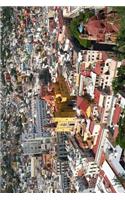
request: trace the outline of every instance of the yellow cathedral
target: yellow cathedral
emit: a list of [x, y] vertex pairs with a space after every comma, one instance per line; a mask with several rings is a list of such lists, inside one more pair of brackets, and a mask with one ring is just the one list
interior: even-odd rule
[[56, 121], [57, 125], [54, 131], [61, 132], [71, 132], [73, 130], [76, 119], [76, 114], [74, 109], [73, 111], [73, 106], [75, 101], [76, 103], [76, 97], [72, 96], [70, 96], [70, 91], [69, 93], [68, 85], [67, 85], [65, 80], [63, 76], [59, 76], [56, 83], [54, 83], [54, 98], [56, 110], [57, 111], [53, 113], [54, 116], [52, 120], [55, 124]]

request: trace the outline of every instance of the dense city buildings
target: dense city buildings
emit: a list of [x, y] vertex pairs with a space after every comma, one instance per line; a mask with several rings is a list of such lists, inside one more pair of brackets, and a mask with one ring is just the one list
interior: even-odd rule
[[125, 7], [95, 7], [91, 6], [73, 7], [56, 7], [3, 7], [0, 9], [1, 29], [1, 68], [0, 75], [1, 129], [1, 140], [0, 145], [1, 149], [0, 160], [1, 167], [0, 171], [1, 193], [15, 193], [125, 193], [125, 47], [125, 26], [124, 22], [125, 12]]

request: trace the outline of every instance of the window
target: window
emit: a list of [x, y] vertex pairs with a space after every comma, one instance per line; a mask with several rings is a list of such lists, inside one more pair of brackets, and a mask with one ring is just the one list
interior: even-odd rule
[[74, 126], [74, 123], [69, 123], [69, 126]]
[[91, 170], [93, 171], [89, 171], [89, 173], [94, 173], [96, 171]]
[[91, 167], [91, 169], [96, 169], [98, 167]]
[[45, 142], [46, 143], [50, 143], [50, 139], [46, 139]]

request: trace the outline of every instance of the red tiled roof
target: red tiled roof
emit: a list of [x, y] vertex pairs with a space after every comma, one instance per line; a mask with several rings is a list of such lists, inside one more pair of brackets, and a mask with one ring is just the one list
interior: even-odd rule
[[94, 100], [98, 105], [100, 97], [101, 93], [97, 88], [95, 88], [94, 93]]
[[6, 81], [11, 81], [11, 77], [9, 73], [7, 72], [6, 71], [5, 76]]
[[101, 62], [99, 60], [96, 64], [96, 65], [93, 70], [93, 72], [97, 74], [98, 75], [102, 74], [101, 73], [101, 65], [100, 67]]
[[53, 104], [54, 99], [53, 98], [51, 95], [47, 95], [42, 98], [49, 104]]
[[84, 173], [83, 169], [80, 169], [78, 172], [78, 176], [80, 177], [84, 175]]
[[110, 189], [112, 193], [116, 193], [116, 191], [113, 186], [112, 184], [106, 175], [104, 177], [105, 187]]
[[102, 169], [101, 169], [99, 173], [99, 176], [103, 177], [105, 173]]
[[106, 27], [102, 28], [100, 21], [95, 19], [94, 21], [92, 18], [90, 18], [86, 26], [87, 31], [90, 35], [95, 36], [100, 35], [100, 30], [103, 30], [103, 36], [105, 31], [106, 29], [104, 28]]
[[113, 124], [117, 124], [119, 120], [121, 111], [121, 109], [119, 105], [116, 105], [116, 107], [114, 111], [114, 114], [112, 120]]
[[94, 128], [94, 124], [95, 125], [93, 120], [91, 120], [89, 128], [89, 130], [91, 133], [92, 134]]
[[86, 77], [90, 77], [91, 76], [91, 72], [89, 71], [82, 70], [81, 73], [82, 75]]
[[104, 50], [102, 53], [102, 60], [105, 61], [108, 59], [108, 55]]
[[120, 24], [113, 24], [112, 27], [115, 32], [118, 32], [120, 28]]
[[82, 71], [85, 70], [85, 63], [82, 63], [80, 67], [81, 72]]
[[113, 29], [111, 24], [107, 23], [105, 23], [106, 31], [110, 33], [111, 32], [113, 32]]
[[100, 42], [101, 40], [101, 42], [105, 41], [105, 34], [101, 33], [98, 33], [97, 36], [97, 41]]
[[105, 160], [105, 155], [104, 151], [102, 151], [100, 161], [100, 165], [98, 166], [102, 166], [102, 165]]
[[110, 181], [107, 176], [103, 170], [100, 170], [99, 175], [99, 176], [103, 178], [103, 182], [105, 186], [105, 188], [109, 189], [108, 188], [110, 189], [112, 193], [116, 193], [116, 192]]
[[88, 101], [84, 99], [83, 98], [83, 97], [78, 96], [77, 99], [77, 107], [82, 111], [83, 115], [84, 115], [86, 116], [86, 112], [87, 110], [90, 105]]

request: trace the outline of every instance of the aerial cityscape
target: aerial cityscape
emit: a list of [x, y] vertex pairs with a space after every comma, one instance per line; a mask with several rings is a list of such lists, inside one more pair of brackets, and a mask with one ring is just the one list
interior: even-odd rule
[[104, 7], [84, 6], [80, 7], [66, 6], [61, 7], [55, 6], [51, 7], [0, 7], [0, 39], [1, 43], [0, 74], [0, 139], [0, 175], [1, 193], [125, 193], [125, 7]]

